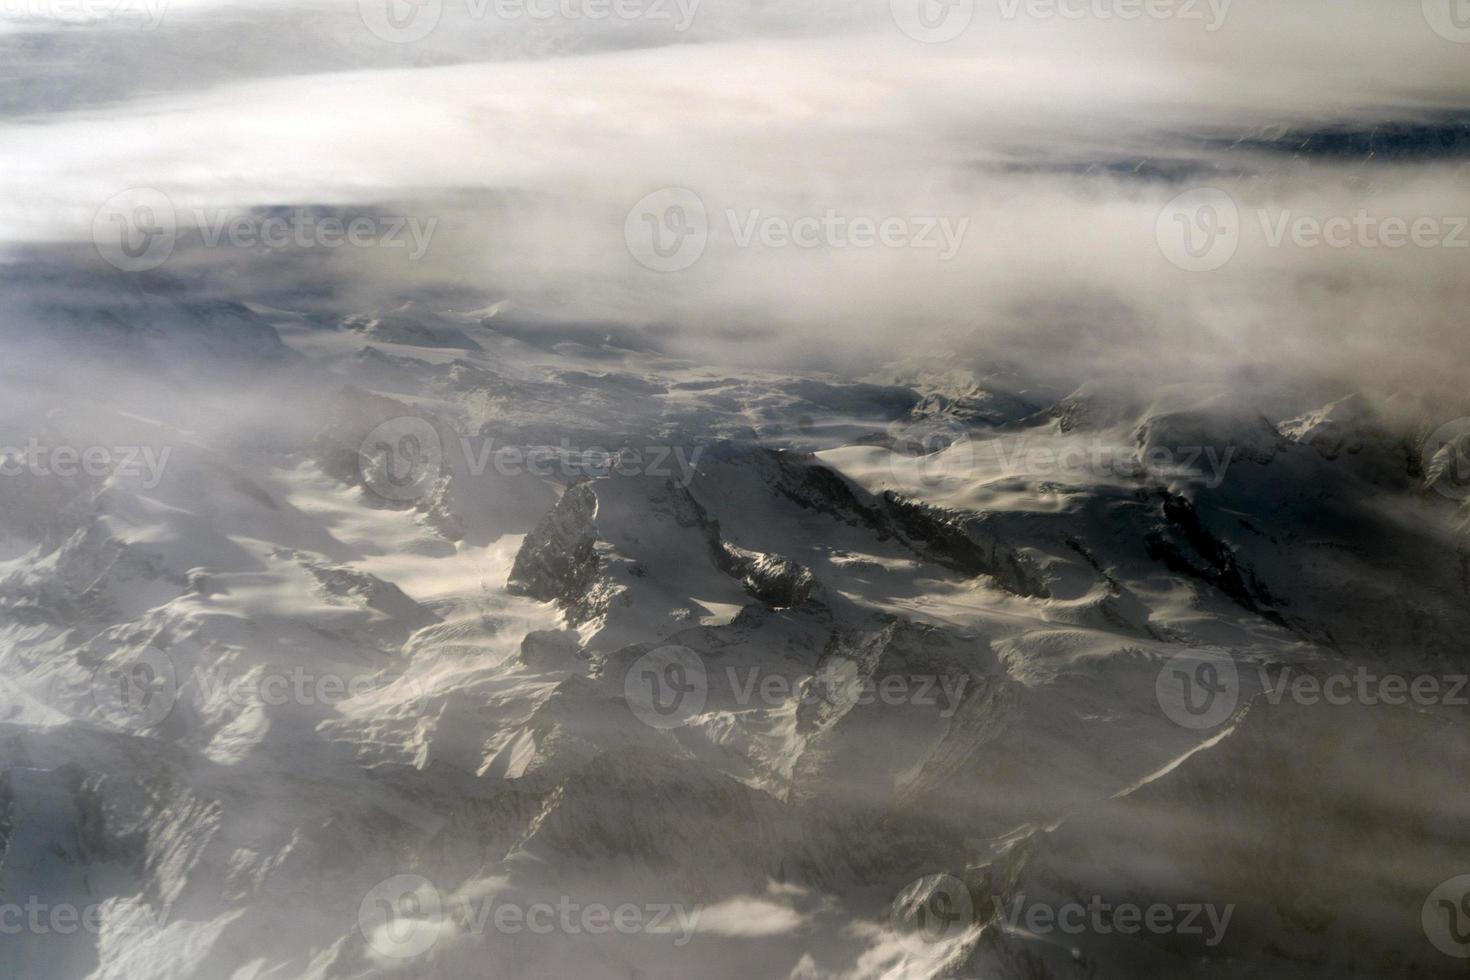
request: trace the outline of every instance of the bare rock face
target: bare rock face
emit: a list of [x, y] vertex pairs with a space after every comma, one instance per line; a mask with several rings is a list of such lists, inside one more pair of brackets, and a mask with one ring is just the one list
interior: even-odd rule
[[1390, 429], [1362, 395], [1352, 394], [1297, 417], [1282, 422], [1277, 426], [1285, 437], [1315, 450], [1327, 460], [1335, 463], [1371, 483], [1394, 489], [1406, 489], [1418, 473], [1421, 465], [1411, 439]]
[[[815, 582], [809, 570], [788, 558], [747, 550], [722, 539], [720, 528], [687, 489], [664, 480], [632, 480], [613, 477], [579, 484], [572, 488], [521, 544], [507, 586], [514, 593], [556, 603], [566, 611], [569, 626], [606, 616], [613, 607], [627, 606], [635, 591], [662, 592], [654, 583], [717, 573], [728, 580], [715, 587], [725, 593], [736, 582], [748, 596], [773, 607], [802, 605], [811, 598]], [[695, 563], [695, 568], [673, 567], [676, 559]]]
[[1225, 453], [1232, 453], [1232, 458], [1262, 464], [1270, 462], [1287, 442], [1270, 421], [1260, 414], [1247, 410], [1226, 410], [1203, 408], [1191, 408], [1148, 415], [1135, 430], [1135, 441], [1141, 458], [1147, 460], [1151, 453], [1163, 454], [1171, 460], [1199, 459], [1205, 457], [1207, 450], [1214, 450], [1215, 458], [1223, 460]]
[[[463, 520], [451, 509], [450, 492], [455, 476], [452, 456], [446, 455], [446, 448], [456, 445], [456, 433], [439, 418], [406, 403], [349, 385], [344, 387], [333, 402], [327, 419], [312, 441], [310, 452], [327, 475], [362, 490], [364, 502], [370, 506], [419, 511], [426, 523], [452, 542], [464, 536]], [[385, 424], [391, 444], [378, 442], [375, 436]], [[418, 481], [410, 486], [397, 486], [404, 477]], [[429, 445], [420, 445], [421, 433], [429, 439]], [[402, 431], [412, 427], [413, 431], [406, 439]]]
[[[1445, 502], [1420, 486], [1397, 437], [1357, 398], [1315, 408], [1284, 396], [1268, 420], [1252, 400], [1187, 385], [1156, 393], [1085, 384], [873, 383], [705, 370], [585, 325], [558, 332], [412, 307], [385, 314], [283, 314], [310, 405], [259, 406], [243, 432], [147, 402], [95, 413], [162, 434], [175, 451], [161, 482], [7, 474], [0, 497], [0, 904], [95, 905], [103, 926], [80, 936], [0, 936], [0, 975], [169, 980], [245, 975], [337, 980], [390, 976], [941, 979], [1298, 978], [1448, 975], [1419, 918], [1426, 894], [1459, 870], [1467, 758], [1463, 705], [1301, 704], [1264, 695], [1256, 670], [1430, 672], [1460, 698], [1470, 620], [1470, 551]], [[1212, 903], [1235, 908], [1219, 943], [1148, 931], [1042, 935], [1013, 925], [1011, 910], [1092, 903]], [[674, 901], [693, 914], [638, 933], [501, 931], [497, 910], [572, 903], [638, 910]], [[1017, 469], [979, 453], [931, 481], [914, 455], [1005, 435], [1041, 450]], [[1213, 728], [1174, 717], [1159, 682], [1180, 676], [1228, 704]], [[527, 447], [554, 450], [552, 474], [509, 470]], [[561, 461], [608, 454], [639, 465], [562, 470]], [[1458, 446], [1424, 466], [1431, 481], [1454, 478]], [[1217, 675], [1180, 670], [1200, 650], [1221, 658]], [[1081, 446], [1081, 465], [1048, 463]]]
[[577, 666], [580, 647], [578, 635], [572, 630], [537, 630], [527, 634], [520, 644], [520, 659], [528, 668], [558, 670], [573, 669]]
[[[1419, 919], [1425, 896], [1456, 866], [1458, 843], [1451, 828], [1469, 817], [1465, 795], [1453, 788], [1467, 777], [1467, 734], [1456, 720], [1392, 706], [1276, 705], [1259, 696], [1224, 739], [1106, 802], [1078, 809], [1054, 827], [1029, 832], [993, 859], [972, 869], [968, 881], [987, 934], [975, 945], [970, 967], [988, 975], [1025, 976], [1024, 961], [1045, 964], [1046, 976], [1103, 978], [1154, 975], [1211, 976], [1250, 956], [1260, 976], [1289, 977], [1331, 968], [1343, 976], [1372, 977], [1388, 961], [1406, 975], [1443, 976], [1444, 955], [1423, 940]], [[1003, 928], [1009, 916], [1036, 903], [1106, 906], [1169, 904], [1178, 926], [1186, 913], [1195, 921], [1188, 928], [1106, 934], [1090, 929], [1068, 938], [1069, 950]], [[1436, 815], [1432, 820], [1401, 822], [1393, 816], [1407, 794], [1433, 793]], [[1186, 825], [1176, 815], [1201, 805], [1215, 819]], [[1392, 760], [1375, 756], [1374, 748], [1391, 743], [1403, 752]], [[1168, 868], [1164, 889], [1148, 868]], [[1328, 854], [1353, 854], [1352, 862], [1329, 861]], [[1349, 809], [1335, 804], [1346, 796], [1355, 802]]]
[[1047, 409], [1047, 415], [1053, 419], [1061, 432], [1102, 430], [1135, 419], [1142, 408], [1138, 393], [1117, 387], [1086, 383]]
[[557, 504], [526, 537], [516, 557], [507, 585], [509, 592], [545, 601], [556, 601], [576, 610], [574, 622], [592, 615], [593, 609], [583, 606], [585, 589], [598, 569], [594, 520], [597, 515], [597, 498], [591, 483], [583, 483], [569, 489]]
[[330, 601], [355, 604], [379, 614], [391, 624], [389, 628], [406, 638], [408, 634], [439, 621], [435, 615], [405, 594], [399, 587], [376, 576], [347, 568], [309, 559], [297, 558], [318, 583], [322, 594]]
[[811, 571], [791, 560], [780, 556], [752, 552], [718, 540], [714, 545], [717, 564], [742, 582], [751, 595], [762, 602], [775, 607], [797, 606], [803, 604], [811, 597], [815, 583]]
[[437, 348], [453, 348], [480, 350], [479, 345], [469, 339], [457, 325], [415, 301], [410, 301], [394, 309], [349, 315], [342, 320], [342, 327], [363, 334], [365, 338], [378, 342]]

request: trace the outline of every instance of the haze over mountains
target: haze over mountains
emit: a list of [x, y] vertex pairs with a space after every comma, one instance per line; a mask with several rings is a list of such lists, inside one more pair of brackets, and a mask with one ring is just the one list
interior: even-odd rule
[[0, 374], [0, 973], [45, 978], [639, 977], [942, 978], [1456, 976], [1470, 950], [1465, 637], [1470, 634], [1464, 384], [1470, 95], [1454, 10], [1369, 3], [1174, 5], [1131, 19], [1109, 5], [657, 4], [603, 17], [456, 4], [226, 3], [71, 7], [38, 1], [0, 11]]

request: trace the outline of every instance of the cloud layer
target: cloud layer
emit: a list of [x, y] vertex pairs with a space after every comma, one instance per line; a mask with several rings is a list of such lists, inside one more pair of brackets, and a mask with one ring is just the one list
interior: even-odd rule
[[[1315, 3], [1271, 10], [1237, 4], [979, 3], [954, 40], [925, 44], [903, 4], [643, 4], [597, 20], [580, 4], [525, 9], [445, 0], [433, 33], [409, 44], [382, 39], [374, 5], [174, 4], [153, 32], [118, 20], [65, 28], [28, 25], [11, 73], [34, 104], [11, 103], [0, 133], [0, 164], [12, 193], [0, 207], [0, 239], [88, 242], [104, 204], [131, 187], [160, 191], [184, 227], [269, 206], [389, 207], [438, 226], [421, 261], [369, 247], [332, 250], [332, 272], [355, 302], [383, 301], [439, 285], [467, 286], [545, 316], [673, 326], [703, 358], [847, 365], [954, 349], [1016, 360], [1058, 380], [1155, 374], [1163, 381], [1262, 370], [1453, 398], [1460, 385], [1445, 370], [1464, 356], [1465, 259], [1455, 221], [1470, 212], [1461, 141], [1470, 110], [1465, 51], [1418, 5]], [[170, 268], [226, 268], [239, 289], [278, 268], [267, 249], [220, 246], [179, 256]], [[1213, 233], [1197, 221], [1225, 217], [1235, 244], [1227, 262], [1200, 270], [1168, 236]], [[703, 240], [696, 260], [664, 272], [638, 236], [662, 234], [671, 248], [694, 220]], [[1222, 191], [1234, 214], [1190, 210], [1175, 229], [1169, 203], [1207, 186]], [[83, 91], [69, 74], [74, 54], [113, 54], [106, 86]], [[697, 204], [639, 214], [637, 203], [670, 187]], [[1383, 222], [1422, 223], [1409, 244], [1384, 244]], [[1313, 239], [1312, 225], [1352, 223], [1346, 238]]]

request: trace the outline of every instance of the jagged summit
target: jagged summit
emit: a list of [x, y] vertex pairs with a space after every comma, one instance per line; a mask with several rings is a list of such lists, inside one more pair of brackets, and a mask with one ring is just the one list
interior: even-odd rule
[[[1405, 910], [1454, 850], [1439, 827], [1389, 820], [1392, 835], [1367, 836], [1347, 813], [1391, 814], [1401, 788], [1451, 785], [1464, 754], [1439, 737], [1463, 720], [1449, 705], [1308, 710], [1271, 700], [1275, 676], [1456, 670], [1469, 626], [1462, 532], [1414, 474], [1440, 472], [1357, 396], [1274, 420], [1224, 385], [1135, 390], [1091, 381], [1045, 393], [1013, 376], [810, 377], [610, 355], [612, 339], [528, 343], [502, 320], [415, 304], [326, 319], [255, 307], [287, 349], [272, 396], [233, 425], [117, 391], [106, 410], [19, 413], [12, 442], [93, 432], [108, 446], [151, 446], [134, 467], [66, 477], [35, 463], [0, 481], [0, 682], [6, 692], [0, 737], [10, 768], [0, 775], [0, 893], [97, 908], [103, 927], [62, 948], [34, 941], [0, 946], [4, 967], [100, 978], [230, 975], [244, 968], [325, 980], [388, 975], [929, 977], [1216, 976], [1261, 955], [1262, 976], [1345, 976], [1339, 952], [1436, 968]], [[1234, 923], [1213, 946], [1181, 936], [1094, 934], [1063, 944], [1014, 927], [1014, 904], [1156, 901], [1228, 901]], [[666, 929], [614, 936], [496, 932], [493, 908], [559, 901], [702, 911]], [[1228, 710], [1199, 727], [1160, 697], [1161, 678], [1234, 670]], [[417, 912], [384, 933], [377, 889], [415, 874]], [[957, 929], [926, 936], [915, 916], [937, 900], [968, 911]], [[1370, 911], [1338, 895], [1340, 880], [1379, 897]], [[1305, 832], [1335, 842], [1320, 854], [1296, 849]], [[402, 958], [392, 936], [433, 939]], [[1350, 873], [1333, 854], [1361, 855]]]

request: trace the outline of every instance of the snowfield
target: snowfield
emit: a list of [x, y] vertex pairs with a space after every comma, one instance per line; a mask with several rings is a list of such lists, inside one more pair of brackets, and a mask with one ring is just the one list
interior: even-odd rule
[[3, 310], [15, 349], [66, 357], [71, 369], [50, 380], [6, 363], [0, 544], [0, 973], [13, 977], [144, 978], [590, 977], [989, 978], [1450, 976], [1456, 963], [1434, 940], [1442, 883], [1465, 871], [1470, 773], [1463, 644], [1470, 631], [1470, 557], [1456, 469], [1422, 452], [1439, 419], [1407, 417], [1350, 390], [1267, 407], [1225, 385], [1133, 390], [1023, 378], [964, 348], [859, 377], [702, 364], [663, 347], [657, 334], [537, 320], [510, 307], [437, 302], [333, 313], [141, 287], [126, 297], [23, 283], [12, 267]]

